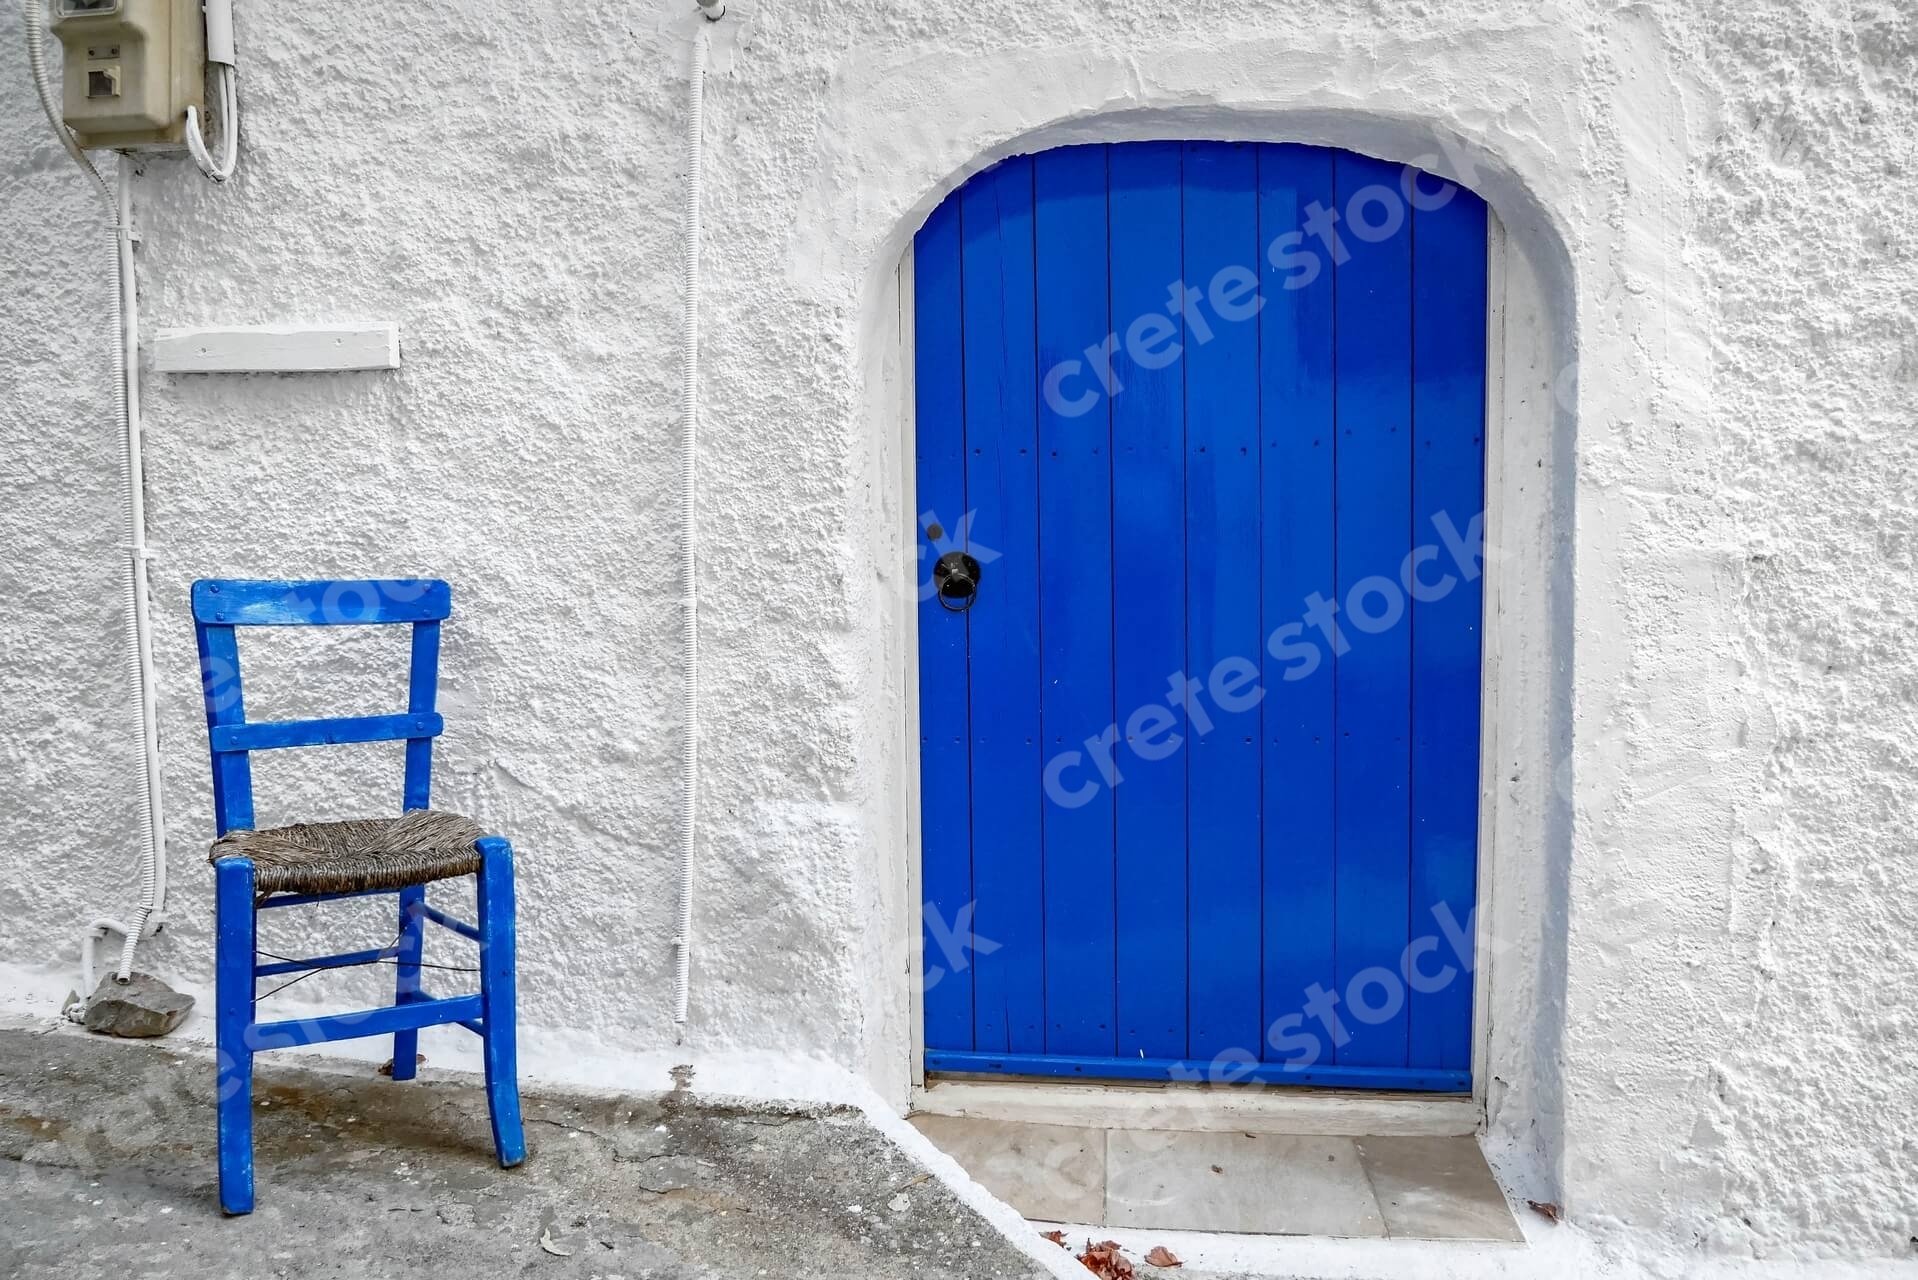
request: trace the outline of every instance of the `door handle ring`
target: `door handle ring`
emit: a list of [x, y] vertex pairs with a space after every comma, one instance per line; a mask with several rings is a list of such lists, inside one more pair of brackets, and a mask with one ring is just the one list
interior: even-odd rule
[[939, 603], [947, 612], [960, 613], [969, 610], [976, 601], [982, 567], [975, 558], [963, 551], [951, 551], [940, 557], [933, 568], [933, 578]]

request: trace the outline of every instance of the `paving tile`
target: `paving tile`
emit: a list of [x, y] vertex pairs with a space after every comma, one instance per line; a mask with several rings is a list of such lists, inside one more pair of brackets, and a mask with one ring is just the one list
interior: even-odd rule
[[1113, 1130], [1108, 1136], [1106, 1223], [1114, 1226], [1222, 1232], [1349, 1237], [1384, 1237], [1387, 1229], [1351, 1138]]
[[981, 1185], [1029, 1219], [1081, 1223], [1101, 1223], [1105, 1205], [1106, 1159], [1104, 1131], [1089, 1128], [917, 1114], [910, 1120], [933, 1144], [956, 1160]]
[[1522, 1242], [1523, 1237], [1474, 1137], [1456, 1137], [1369, 1137], [1356, 1139], [1361, 1164], [1370, 1180], [1389, 1235], [1395, 1238], [1458, 1239]]

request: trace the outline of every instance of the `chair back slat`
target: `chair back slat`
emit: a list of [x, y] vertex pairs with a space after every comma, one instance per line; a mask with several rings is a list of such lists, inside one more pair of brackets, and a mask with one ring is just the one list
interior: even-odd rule
[[[194, 583], [192, 594], [212, 761], [217, 836], [255, 827], [249, 751], [403, 739], [406, 743], [403, 806], [407, 810], [430, 807], [432, 742], [444, 729], [436, 707], [441, 621], [451, 615], [450, 587], [436, 579], [370, 579], [362, 580], [204, 580]], [[388, 625], [412, 625], [407, 711], [401, 714], [248, 723], [245, 717], [236, 626]]]
[[443, 731], [443, 720], [437, 713], [409, 714], [259, 722], [230, 725], [209, 726], [209, 742], [214, 752], [236, 752], [400, 740], [429, 740]]
[[370, 580], [202, 580], [193, 584], [192, 599], [194, 616], [197, 622], [255, 626], [321, 625], [369, 625], [435, 622], [450, 616], [450, 589], [443, 581], [427, 579], [378, 579]]

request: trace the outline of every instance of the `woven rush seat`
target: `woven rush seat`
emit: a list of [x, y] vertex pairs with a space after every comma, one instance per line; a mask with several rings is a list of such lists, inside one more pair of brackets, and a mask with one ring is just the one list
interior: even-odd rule
[[395, 818], [361, 819], [299, 824], [270, 829], [230, 831], [210, 846], [209, 862], [236, 856], [251, 859], [255, 869], [255, 892], [260, 898], [275, 893], [336, 893], [397, 889], [479, 872], [483, 860], [475, 845], [483, 831], [471, 818], [448, 812], [421, 808]]

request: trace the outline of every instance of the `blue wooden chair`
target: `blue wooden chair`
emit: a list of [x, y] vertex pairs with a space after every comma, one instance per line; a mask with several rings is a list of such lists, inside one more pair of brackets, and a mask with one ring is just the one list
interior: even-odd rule
[[[455, 1023], [481, 1036], [494, 1146], [502, 1168], [520, 1164], [525, 1155], [516, 1076], [514, 893], [510, 844], [503, 838], [484, 836], [470, 819], [429, 809], [432, 744], [444, 724], [435, 710], [441, 621], [450, 615], [450, 589], [440, 580], [198, 581], [191, 591], [206, 704], [217, 834], [210, 856], [215, 868], [219, 1182], [221, 1206], [229, 1214], [248, 1214], [254, 1205], [251, 1098], [253, 1056], [266, 1049], [388, 1034], [393, 1036], [392, 1078], [405, 1081], [415, 1076], [418, 1030]], [[248, 723], [242, 698], [236, 626], [412, 624], [409, 699], [405, 714]], [[402, 816], [254, 830], [250, 751], [401, 739], [406, 742]], [[257, 912], [383, 892], [398, 894], [398, 937], [385, 947], [330, 956], [260, 964], [256, 940]], [[272, 1022], [256, 1020], [256, 980], [261, 977], [383, 962], [396, 964], [396, 1000], [392, 1006], [349, 1014]], [[434, 999], [421, 988], [423, 925], [428, 920], [480, 944], [479, 994]], [[478, 925], [468, 924], [427, 905], [428, 882], [469, 874], [477, 876]]]

